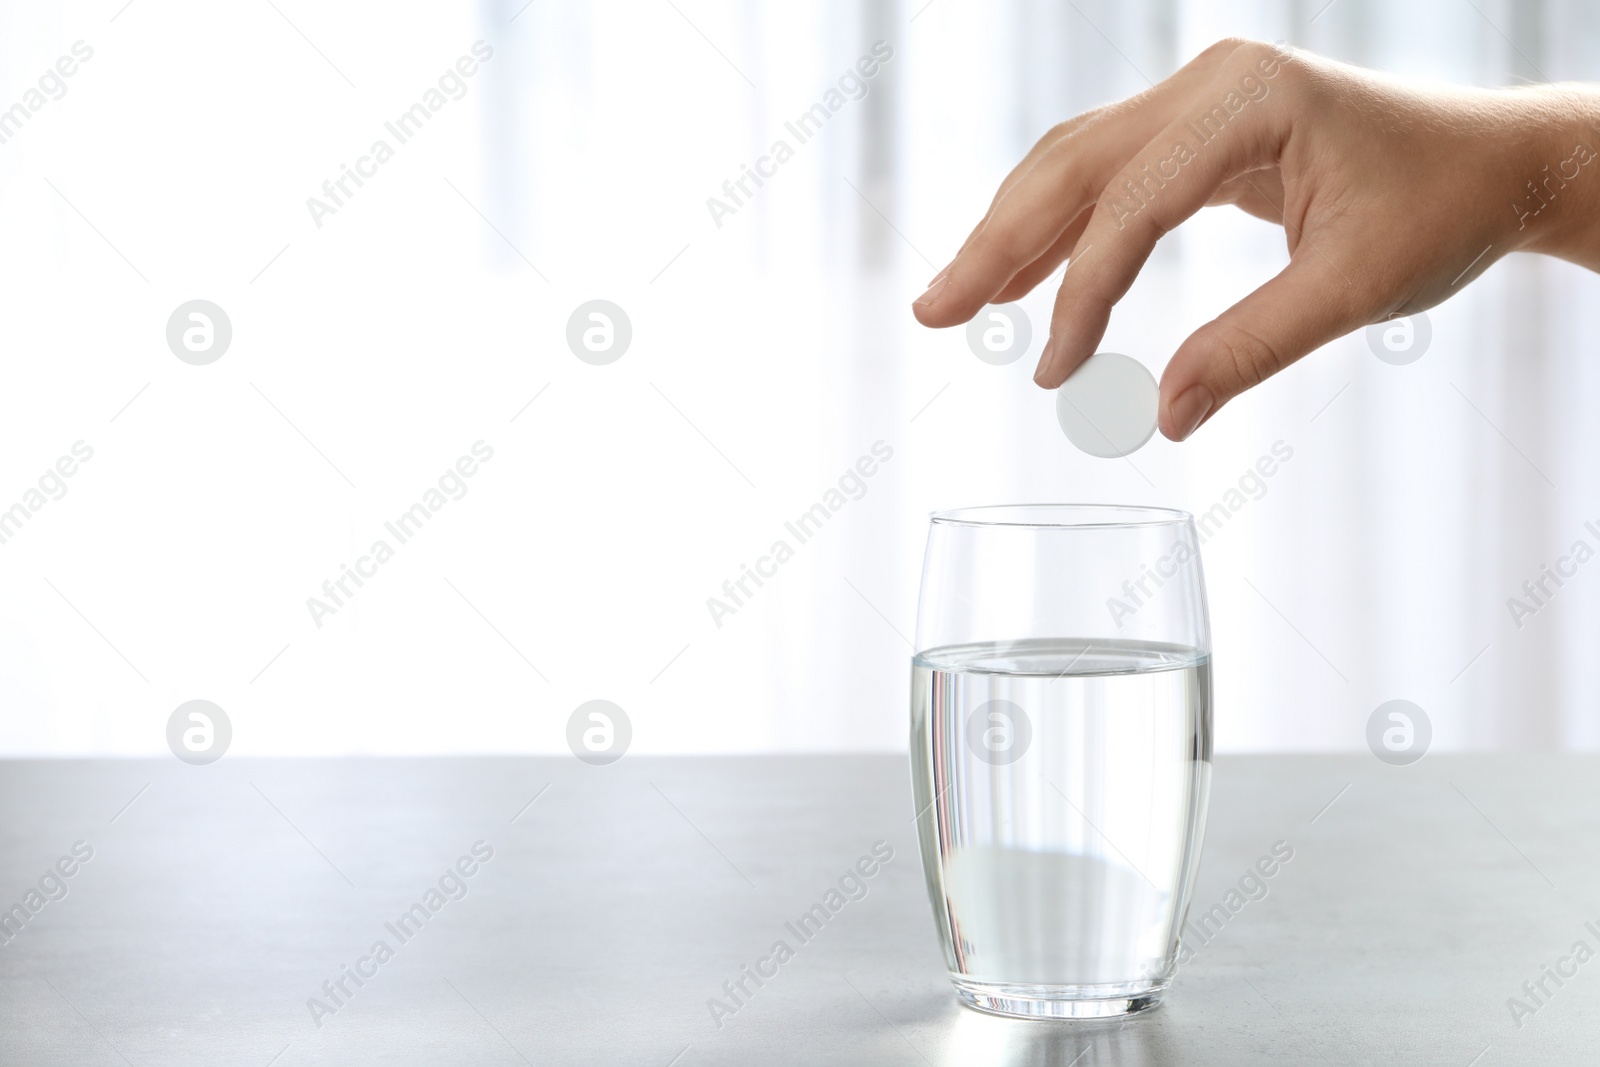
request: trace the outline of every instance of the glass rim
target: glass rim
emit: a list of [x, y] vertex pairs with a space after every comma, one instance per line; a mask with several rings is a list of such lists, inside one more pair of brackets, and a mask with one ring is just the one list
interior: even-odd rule
[[1142, 505], [1131, 505], [1051, 502], [1041, 503], [979, 505], [938, 510], [929, 514], [930, 524], [976, 527], [1012, 527], [1046, 529], [1098, 529], [1177, 525], [1192, 523], [1193, 515], [1185, 510]]

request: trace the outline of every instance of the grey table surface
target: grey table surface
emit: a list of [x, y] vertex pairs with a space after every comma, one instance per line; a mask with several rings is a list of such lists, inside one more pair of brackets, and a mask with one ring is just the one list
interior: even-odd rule
[[[904, 756], [643, 758], [595, 768], [568, 758], [225, 760], [205, 768], [167, 761], [8, 761], [0, 765], [0, 907], [43, 903], [0, 948], [0, 1062], [8, 1064], [634, 1064], [657, 1067], [721, 1064], [1476, 1064], [1600, 1062], [1600, 963], [1571, 956], [1577, 941], [1600, 950], [1596, 879], [1600, 872], [1600, 760], [1592, 756], [1432, 756], [1403, 769], [1363, 756], [1219, 757], [1195, 910], [1229, 904], [1228, 890], [1281, 840], [1295, 855], [1193, 955], [1159, 1010], [1116, 1024], [1020, 1022], [987, 1017], [958, 1006], [945, 976], [918, 859]], [[881, 840], [894, 854], [816, 936], [801, 944], [786, 929]], [[730, 1014], [715, 1019], [707, 1003], [782, 938], [795, 954]], [[430, 902], [426, 892], [478, 844], [493, 855]], [[1549, 965], [1576, 972], [1533, 1002], [1523, 988]], [[429, 917], [403, 941], [388, 926], [417, 903]], [[348, 965], [371, 975], [337, 989]], [[369, 955], [379, 940], [393, 950], [382, 963]]]

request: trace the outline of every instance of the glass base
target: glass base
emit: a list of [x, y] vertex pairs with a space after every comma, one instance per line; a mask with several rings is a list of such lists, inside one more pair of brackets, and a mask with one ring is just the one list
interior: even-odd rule
[[1165, 982], [1142, 982], [1105, 986], [1061, 985], [1031, 985], [979, 982], [968, 978], [952, 976], [958, 997], [965, 1006], [984, 1013], [1022, 1019], [1101, 1020], [1123, 1018], [1159, 1007]]

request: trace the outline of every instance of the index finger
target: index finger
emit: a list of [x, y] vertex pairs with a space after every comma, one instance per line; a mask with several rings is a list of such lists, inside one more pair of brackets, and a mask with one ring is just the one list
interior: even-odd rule
[[[1111, 178], [1081, 238], [1080, 266], [1064, 275], [1053, 314], [1049, 339], [1034, 379], [1044, 388], [1056, 388], [1093, 352], [1103, 336], [1113, 306], [1127, 293], [1159, 239], [1198, 211], [1224, 183], [1238, 175], [1276, 161], [1290, 117], [1260, 79], [1278, 75], [1281, 61], [1276, 50], [1259, 45], [1237, 51], [1218, 71], [1203, 94], [1190, 103]], [[1240, 85], [1253, 87], [1242, 95]]]
[[1170, 123], [1197, 89], [1207, 84], [1227, 57], [1249, 42], [1229, 38], [1210, 47], [1165, 81], [1122, 103], [1103, 110], [1052, 138], [1047, 136], [1007, 179], [986, 216], [952, 261], [912, 307], [917, 319], [926, 326], [944, 327], [965, 323], [1014, 279], [1053, 248], [1069, 225], [1093, 202], [1126, 161]]

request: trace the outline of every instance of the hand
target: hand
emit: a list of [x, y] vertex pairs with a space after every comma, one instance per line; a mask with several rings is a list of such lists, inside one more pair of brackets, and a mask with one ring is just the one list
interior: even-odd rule
[[1160, 429], [1169, 439], [1184, 440], [1232, 398], [1322, 345], [1358, 327], [1434, 306], [1512, 250], [1546, 251], [1600, 270], [1600, 108], [1595, 91], [1577, 86], [1496, 90], [1419, 88], [1325, 59], [1251, 41], [1227, 40], [1213, 46], [1167, 80], [1129, 100], [1079, 116], [1050, 130], [1003, 182], [985, 217], [912, 309], [924, 326], [946, 327], [966, 322], [985, 305], [1019, 299], [1068, 260], [1035, 380], [1043, 388], [1057, 388], [1101, 342], [1113, 305], [1127, 292], [1158, 239], [1205, 206], [1229, 204], [1284, 227], [1290, 260], [1282, 272], [1185, 339], [1161, 380]]

